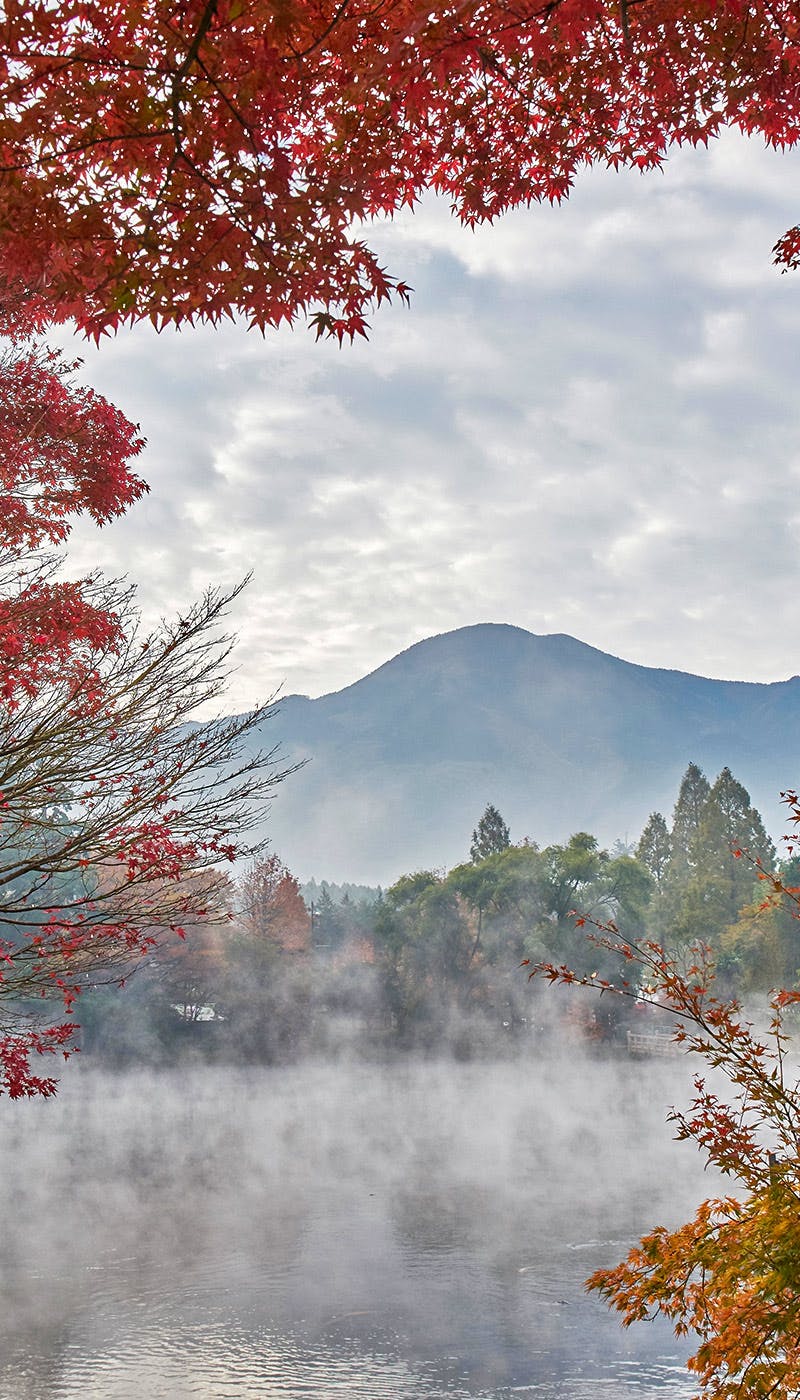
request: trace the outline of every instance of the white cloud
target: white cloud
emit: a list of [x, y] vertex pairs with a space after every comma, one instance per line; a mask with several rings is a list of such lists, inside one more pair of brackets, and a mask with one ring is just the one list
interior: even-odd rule
[[796, 479], [800, 457], [800, 409], [795, 386], [800, 278], [782, 277], [770, 266], [770, 245], [800, 215], [791, 198], [799, 162], [726, 137], [708, 152], [679, 152], [662, 173], [643, 177], [594, 171], [581, 181], [569, 206], [520, 212], [472, 236], [438, 202], [373, 233], [388, 266], [416, 286], [415, 303], [376, 314], [371, 344], [338, 349], [299, 330], [260, 337], [234, 325], [160, 336], [142, 327], [96, 349], [84, 346], [85, 376], [142, 425], [150, 443], [141, 466], [153, 490], [126, 518], [100, 533], [81, 527], [71, 553], [75, 569], [98, 562], [136, 578], [148, 617], [184, 604], [208, 582], [231, 583], [252, 569], [255, 577], [234, 618], [243, 640], [230, 703], [239, 707], [276, 686], [317, 693], [344, 685], [423, 635], [482, 620], [509, 621], [536, 631], [566, 631], [632, 660], [742, 678], [773, 679], [800, 669], [782, 614], [797, 585]]

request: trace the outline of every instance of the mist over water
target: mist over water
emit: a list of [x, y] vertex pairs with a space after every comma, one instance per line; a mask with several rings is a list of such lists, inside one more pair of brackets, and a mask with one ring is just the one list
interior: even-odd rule
[[68, 1066], [58, 1098], [48, 1103], [1, 1103], [0, 1157], [7, 1205], [0, 1240], [0, 1400], [263, 1400], [348, 1397], [436, 1400], [440, 1397], [642, 1400], [692, 1395], [681, 1350], [665, 1323], [643, 1324], [625, 1332], [601, 1302], [584, 1294], [581, 1282], [593, 1268], [618, 1261], [642, 1231], [655, 1223], [676, 1224], [716, 1187], [691, 1146], [674, 1144], [664, 1120], [668, 1104], [687, 1101], [691, 1065], [684, 1060], [637, 1063], [584, 1056], [574, 1048], [542, 1058], [470, 1063], [408, 1059], [380, 1066], [345, 1062], [264, 1069], [194, 1068], [184, 1071], [107, 1073], [82, 1063]]

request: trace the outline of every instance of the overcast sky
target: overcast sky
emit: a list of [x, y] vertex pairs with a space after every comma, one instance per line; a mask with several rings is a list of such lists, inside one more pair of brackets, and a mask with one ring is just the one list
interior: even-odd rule
[[186, 603], [208, 583], [231, 583], [252, 569], [253, 581], [232, 616], [242, 640], [229, 706], [240, 710], [276, 689], [315, 695], [344, 686], [424, 636], [483, 621], [509, 622], [539, 633], [564, 632], [631, 661], [729, 678], [773, 681], [800, 672], [797, 624], [800, 444], [800, 274], [782, 276], [771, 264], [771, 244], [800, 217], [800, 155], [779, 155], [728, 136], [709, 151], [677, 153], [661, 174], [590, 172], [565, 206], [520, 212], [474, 234], [462, 229], [440, 202], [369, 233], [390, 271], [416, 288], [411, 307], [376, 312], [371, 340], [341, 350], [300, 328], [261, 335], [238, 326], [157, 334], [144, 326], [95, 348], [80, 340], [84, 377], [141, 425], [149, 444], [140, 464], [152, 492], [127, 518], [99, 532], [81, 527], [70, 550], [74, 569], [97, 563], [136, 580], [147, 619]]

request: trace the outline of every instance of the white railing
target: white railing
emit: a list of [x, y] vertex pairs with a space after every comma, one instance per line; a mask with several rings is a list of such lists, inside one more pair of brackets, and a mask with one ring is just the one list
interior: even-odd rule
[[681, 1048], [672, 1038], [670, 1034], [637, 1032], [627, 1030], [627, 1046], [629, 1054], [646, 1056], [665, 1057], [673, 1056], [681, 1053]]

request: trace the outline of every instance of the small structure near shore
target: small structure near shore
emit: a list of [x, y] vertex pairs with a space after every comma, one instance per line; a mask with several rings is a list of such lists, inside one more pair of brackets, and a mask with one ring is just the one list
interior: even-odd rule
[[656, 1032], [634, 1031], [628, 1028], [627, 1035], [627, 1049], [629, 1054], [638, 1057], [671, 1057], [682, 1053], [682, 1046], [676, 1042], [670, 1032]]

